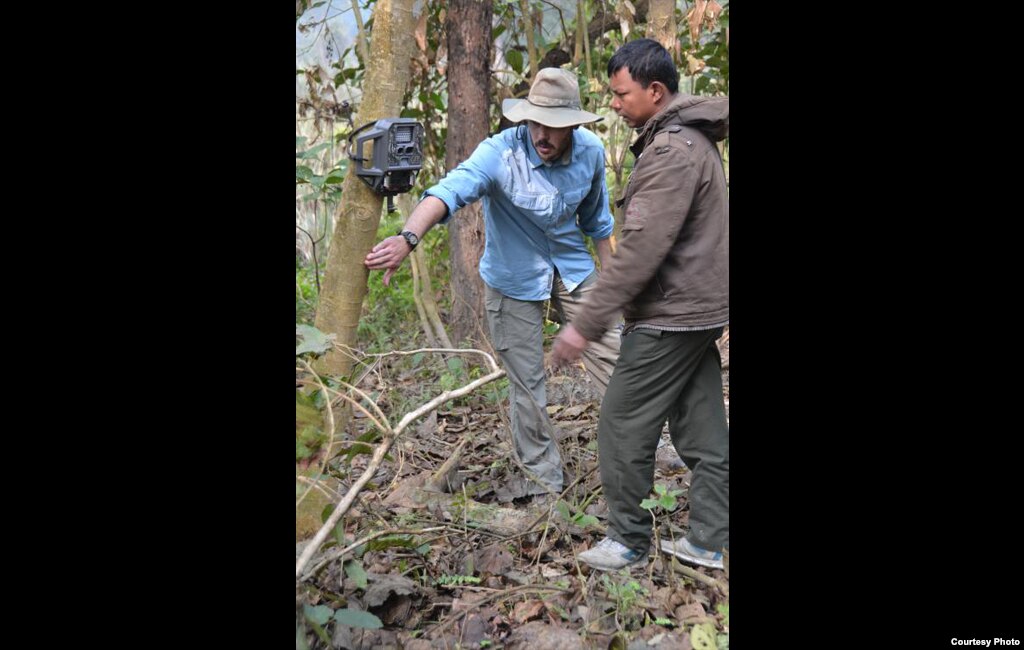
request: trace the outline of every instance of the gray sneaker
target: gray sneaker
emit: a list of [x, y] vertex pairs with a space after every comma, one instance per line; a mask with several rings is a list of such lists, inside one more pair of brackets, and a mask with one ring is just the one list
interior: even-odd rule
[[614, 570], [634, 565], [646, 560], [647, 553], [630, 549], [610, 538], [605, 537], [594, 547], [582, 553], [577, 557], [592, 567], [602, 570]]
[[674, 541], [662, 540], [659, 548], [664, 552], [672, 555], [687, 563], [718, 569], [724, 568], [721, 552], [715, 552], [698, 547], [689, 542], [685, 537]]

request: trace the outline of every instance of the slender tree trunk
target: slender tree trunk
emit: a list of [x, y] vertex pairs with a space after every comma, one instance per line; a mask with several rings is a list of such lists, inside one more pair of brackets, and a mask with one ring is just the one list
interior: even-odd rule
[[[453, 0], [449, 3], [446, 25], [448, 39], [449, 65], [447, 70], [449, 99], [448, 110], [448, 133], [446, 143], [446, 169], [450, 170], [466, 159], [489, 134], [490, 77], [492, 5], [491, 0]], [[481, 206], [478, 202], [462, 209], [449, 223], [452, 304], [450, 318], [452, 338], [456, 346], [468, 341], [476, 347], [487, 345], [484, 304], [484, 286], [479, 274], [479, 261], [483, 253], [485, 237]]]
[[[355, 165], [350, 165], [343, 186], [341, 210], [332, 238], [315, 324], [322, 332], [337, 334], [336, 342], [348, 347], [355, 347], [357, 327], [367, 289], [368, 271], [363, 263], [364, 258], [375, 243], [381, 212], [383, 198], [376, 194], [355, 175]], [[374, 22], [366, 71], [362, 102], [355, 120], [357, 126], [386, 117], [398, 117], [410, 75], [410, 59], [414, 48], [412, 0], [378, 0], [373, 16]], [[317, 370], [330, 374], [347, 376], [352, 368], [352, 359], [336, 349], [323, 356]]]
[[680, 60], [679, 46], [675, 13], [675, 0], [650, 0], [647, 22], [646, 36], [658, 41], [670, 52], [677, 64]]

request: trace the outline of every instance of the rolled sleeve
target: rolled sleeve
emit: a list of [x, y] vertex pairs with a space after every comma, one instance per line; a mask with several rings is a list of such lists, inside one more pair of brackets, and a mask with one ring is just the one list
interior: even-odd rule
[[614, 220], [609, 209], [608, 194], [604, 170], [604, 152], [601, 148], [600, 155], [596, 157], [596, 163], [590, 191], [578, 207], [579, 224], [582, 232], [593, 239], [607, 239], [614, 231]]
[[499, 152], [489, 140], [485, 140], [476, 149], [471, 156], [452, 170], [434, 186], [426, 190], [421, 198], [428, 196], [433, 196], [444, 202], [448, 209], [448, 213], [439, 223], [445, 223], [461, 208], [474, 202], [489, 192], [499, 175], [501, 161]]

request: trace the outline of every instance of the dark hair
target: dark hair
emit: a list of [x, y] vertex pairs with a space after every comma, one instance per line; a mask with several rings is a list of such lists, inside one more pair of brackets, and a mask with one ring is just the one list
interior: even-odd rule
[[642, 38], [628, 42], [618, 49], [608, 63], [608, 76], [610, 77], [620, 69], [625, 67], [634, 81], [638, 82], [643, 88], [647, 88], [653, 81], [658, 81], [664, 84], [672, 94], [677, 93], [679, 75], [669, 52], [657, 41], [647, 38]]

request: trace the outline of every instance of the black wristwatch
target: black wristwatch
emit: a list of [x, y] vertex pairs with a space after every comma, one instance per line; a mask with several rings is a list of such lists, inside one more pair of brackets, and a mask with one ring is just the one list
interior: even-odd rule
[[415, 250], [420, 240], [418, 236], [414, 233], [408, 230], [402, 230], [395, 234], [404, 238], [411, 248], [411, 250]]

